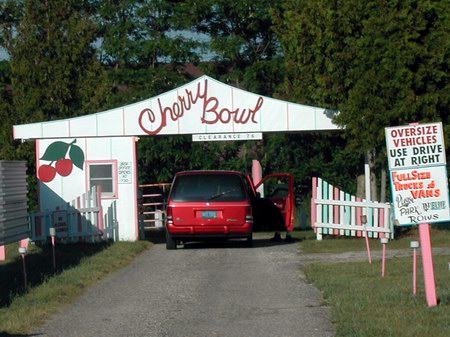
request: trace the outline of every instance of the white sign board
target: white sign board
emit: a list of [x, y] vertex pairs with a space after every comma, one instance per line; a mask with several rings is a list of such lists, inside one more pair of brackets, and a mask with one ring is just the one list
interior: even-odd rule
[[118, 183], [121, 184], [131, 184], [132, 182], [132, 162], [119, 162], [118, 171]]
[[400, 225], [404, 225], [450, 221], [449, 195], [444, 141], [442, 127], [442, 123], [432, 123], [385, 128], [386, 140], [392, 194], [394, 206], [395, 218]]
[[411, 168], [436, 165], [446, 165], [445, 150], [442, 127], [442, 123], [434, 123], [432, 124], [421, 124], [386, 128], [386, 140], [388, 152], [388, 161], [390, 169]]
[[254, 140], [261, 140], [262, 138], [262, 133], [222, 133], [218, 134], [204, 134], [192, 135], [192, 140], [197, 142], [202, 141], [208, 141], [206, 142], [215, 141], [231, 141]]
[[68, 211], [64, 210], [53, 211], [53, 226], [55, 229], [56, 235], [59, 237], [64, 237], [68, 235], [68, 229], [69, 231], [67, 217], [67, 212]]
[[449, 220], [449, 201], [446, 166], [435, 166], [437, 167], [397, 170], [390, 171], [391, 179], [395, 218], [401, 224], [413, 224], [439, 222]]

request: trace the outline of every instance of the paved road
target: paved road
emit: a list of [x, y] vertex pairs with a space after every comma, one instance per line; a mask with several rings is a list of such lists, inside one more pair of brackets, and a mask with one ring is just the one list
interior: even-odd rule
[[114, 274], [93, 288], [74, 305], [68, 307], [46, 324], [35, 331], [35, 336], [97, 336], [165, 336], [170, 337], [193, 336], [197, 337], [224, 336], [236, 337], [321, 336], [332, 336], [334, 332], [328, 308], [320, 306], [320, 293], [312, 286], [306, 282], [301, 271], [297, 243], [289, 244], [285, 243], [273, 244], [267, 239], [256, 239], [254, 248], [246, 248], [238, 242], [222, 244], [199, 244], [168, 252], [163, 244], [159, 244], [139, 257], [128, 267]]

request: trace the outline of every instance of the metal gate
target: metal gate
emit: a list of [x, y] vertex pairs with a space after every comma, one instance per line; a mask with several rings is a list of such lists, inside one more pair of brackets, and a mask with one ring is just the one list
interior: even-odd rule
[[139, 185], [139, 197], [138, 204], [139, 212], [140, 234], [141, 238], [145, 237], [145, 230], [160, 229], [164, 228], [164, 224], [166, 213], [167, 196], [171, 185], [170, 183], [160, 183], [158, 184], [145, 184]]

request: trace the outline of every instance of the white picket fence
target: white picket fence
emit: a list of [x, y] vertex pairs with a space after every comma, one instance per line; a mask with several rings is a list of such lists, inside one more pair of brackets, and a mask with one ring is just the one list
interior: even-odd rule
[[366, 235], [370, 238], [386, 237], [392, 239], [394, 236], [394, 226], [391, 217], [391, 205], [388, 203], [381, 203], [369, 201], [348, 194], [322, 180], [321, 178], [313, 177], [312, 182], [311, 223], [316, 235], [317, 240], [322, 240], [323, 235], [348, 236], [364, 237]]
[[54, 210], [30, 213], [30, 239], [33, 241], [47, 241], [50, 235], [50, 228], [55, 228], [57, 238], [63, 241], [71, 242], [82, 241], [90, 241], [95, 242], [101, 240], [118, 240], [118, 227], [116, 207], [116, 202], [114, 201], [104, 214], [101, 199], [101, 186], [94, 186], [91, 190], [68, 203], [62, 205]]

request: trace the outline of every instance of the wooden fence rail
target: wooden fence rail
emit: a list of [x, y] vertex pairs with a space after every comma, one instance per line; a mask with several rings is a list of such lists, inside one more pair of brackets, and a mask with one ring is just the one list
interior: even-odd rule
[[311, 224], [316, 234], [317, 240], [321, 240], [323, 235], [348, 236], [354, 236], [361, 237], [367, 234], [368, 237], [375, 238], [382, 237], [393, 238], [394, 234], [393, 222], [391, 218], [391, 205], [388, 203], [381, 203], [368, 201], [351, 195], [331, 185], [319, 178], [314, 177], [312, 181]]

